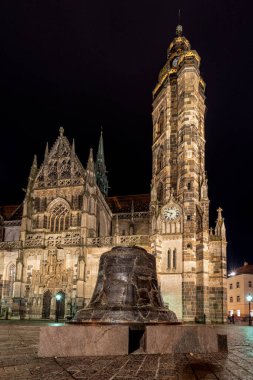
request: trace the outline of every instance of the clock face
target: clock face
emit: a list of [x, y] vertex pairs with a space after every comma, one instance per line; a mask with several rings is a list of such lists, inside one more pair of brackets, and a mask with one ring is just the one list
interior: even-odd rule
[[176, 68], [178, 63], [179, 57], [178, 57], [174, 58], [174, 60], [172, 61], [172, 65], [175, 69]]
[[180, 216], [180, 210], [178, 208], [174, 207], [165, 207], [162, 212], [163, 218], [167, 221], [172, 221], [176, 219]]

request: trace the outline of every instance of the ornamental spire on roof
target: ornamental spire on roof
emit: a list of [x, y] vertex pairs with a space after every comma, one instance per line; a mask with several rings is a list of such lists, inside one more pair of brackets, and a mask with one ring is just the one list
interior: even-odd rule
[[107, 196], [108, 194], [108, 183], [107, 174], [104, 155], [103, 133], [102, 126], [101, 128], [101, 132], [99, 142], [95, 166], [96, 177], [97, 183], [103, 195]]
[[45, 150], [44, 159], [45, 163], [49, 162], [48, 161], [49, 147], [48, 142], [47, 142]]
[[181, 36], [183, 31], [183, 28], [181, 24], [181, 15], [180, 10], [179, 8], [178, 20], [178, 24], [176, 28], [176, 34], [177, 36]]
[[92, 171], [94, 171], [94, 165], [93, 154], [93, 150], [94, 149], [90, 148], [89, 156], [87, 164], [87, 170]]

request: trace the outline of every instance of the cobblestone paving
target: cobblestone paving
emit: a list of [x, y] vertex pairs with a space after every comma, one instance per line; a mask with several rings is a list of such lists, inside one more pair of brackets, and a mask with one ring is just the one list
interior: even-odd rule
[[126, 356], [120, 356], [69, 358], [38, 358], [37, 353], [40, 324], [18, 322], [10, 324], [0, 320], [0, 380], [61, 380], [74, 379], [97, 380], [151, 380], [202, 379], [209, 380], [213, 379], [230, 380], [236, 379], [247, 380], [253, 379], [253, 326], [235, 326], [227, 325], [219, 327], [220, 333], [228, 334], [229, 352], [204, 355], [200, 354], [177, 354], [155, 355], [133, 354]]

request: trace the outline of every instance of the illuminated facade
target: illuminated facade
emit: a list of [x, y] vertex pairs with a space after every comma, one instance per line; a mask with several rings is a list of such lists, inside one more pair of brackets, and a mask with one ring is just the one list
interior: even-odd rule
[[[227, 308], [229, 315], [234, 315], [238, 317], [249, 317], [249, 303], [247, 300], [247, 296], [250, 295], [253, 297], [253, 265], [249, 265], [246, 261], [243, 266], [238, 268], [232, 273], [228, 274], [227, 287]], [[253, 318], [253, 301], [250, 306], [250, 313]]]
[[[209, 230], [209, 208], [208, 189], [205, 168], [205, 133], [204, 129], [205, 115], [205, 85], [199, 71], [200, 58], [196, 51], [191, 49], [190, 43], [182, 34], [182, 27], [178, 25], [177, 35], [169, 46], [166, 63], [160, 73], [157, 86], [153, 92], [153, 138], [152, 149], [153, 161], [151, 195], [138, 195], [122, 197], [107, 197], [108, 185], [105, 166], [102, 133], [95, 162], [91, 151], [85, 169], [76, 155], [74, 141], [71, 146], [61, 127], [59, 136], [51, 149], [46, 147], [44, 161], [38, 169], [35, 157], [31, 170], [24, 201], [21, 222], [10, 217], [1, 222], [3, 241], [0, 245], [0, 272], [2, 284], [2, 309], [9, 308], [12, 315], [37, 318], [55, 318], [55, 294], [61, 293], [61, 316], [70, 316], [89, 301], [96, 282], [99, 258], [101, 254], [116, 245], [140, 245], [156, 256], [159, 282], [165, 305], [177, 313], [178, 318], [185, 321], [220, 322], [226, 318], [226, 238], [224, 221], [219, 208], [215, 231]], [[13, 224], [13, 236], [8, 229], [8, 222]]]

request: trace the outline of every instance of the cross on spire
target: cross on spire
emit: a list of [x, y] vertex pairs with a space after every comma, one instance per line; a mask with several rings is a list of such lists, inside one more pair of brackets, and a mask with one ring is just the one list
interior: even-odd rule
[[179, 8], [178, 17], [178, 24], [176, 28], [176, 34], [177, 36], [181, 36], [183, 31], [183, 28], [181, 24], [181, 13]]

